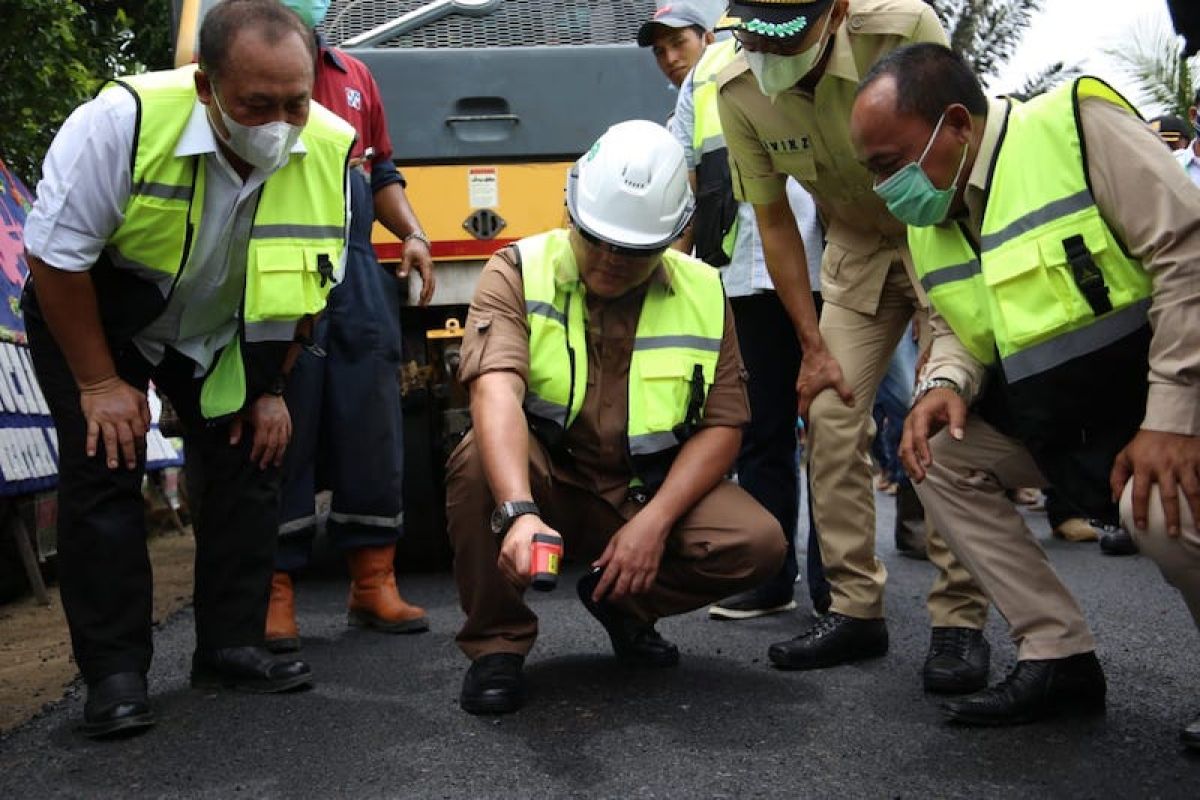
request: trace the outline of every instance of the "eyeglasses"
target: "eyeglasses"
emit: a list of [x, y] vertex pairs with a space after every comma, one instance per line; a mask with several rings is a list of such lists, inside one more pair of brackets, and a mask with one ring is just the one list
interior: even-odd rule
[[666, 247], [649, 249], [617, 245], [601, 240], [580, 226], [576, 224], [575, 229], [587, 244], [597, 249], [620, 257], [640, 259], [649, 259], [659, 256], [665, 251]]

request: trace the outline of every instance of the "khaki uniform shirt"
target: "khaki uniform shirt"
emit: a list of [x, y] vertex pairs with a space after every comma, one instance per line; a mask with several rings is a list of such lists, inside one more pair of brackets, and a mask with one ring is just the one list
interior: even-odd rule
[[915, 277], [907, 247], [905, 226], [892, 216], [881, 199], [873, 191], [873, 176], [858, 162], [849, 135], [850, 114], [859, 81], [876, 61], [892, 50], [909, 43], [925, 41], [946, 44], [948, 40], [931, 8], [920, 0], [850, 0], [849, 15], [836, 32], [826, 68], [813, 93], [794, 88], [771, 99], [763, 94], [743, 58], [739, 57], [719, 75], [718, 107], [729, 152], [735, 197], [754, 204], [768, 204], [784, 197], [786, 176], [794, 176], [813, 197], [826, 224], [827, 246], [822, 263], [821, 289], [824, 300], [866, 314], [875, 314], [889, 268], [902, 260], [922, 306], [926, 297]]
[[[554, 477], [593, 492], [617, 508], [625, 498], [632, 471], [625, 445], [628, 414], [628, 379], [637, 325], [646, 285], [614, 300], [605, 301], [589, 296], [587, 306], [588, 380], [581, 411], [566, 433], [564, 444], [573, 464], [552, 463]], [[487, 372], [510, 371], [529, 381], [529, 327], [526, 314], [523, 282], [514, 248], [505, 248], [492, 257], [484, 268], [470, 307], [461, 352], [459, 380], [466, 385]], [[723, 426], [742, 428], [750, 420], [745, 371], [738, 346], [732, 313], [726, 300], [723, 337], [712, 387], [708, 393], [700, 427]], [[666, 281], [668, 277], [661, 268], [650, 280]]]
[[[1150, 318], [1154, 331], [1149, 356], [1150, 369], [1148, 403], [1143, 429], [1200, 436], [1200, 192], [1149, 127], [1123, 110], [1101, 99], [1084, 99], [1080, 111], [1093, 197], [1106, 223], [1154, 279]], [[932, 313], [933, 346], [925, 375], [950, 378], [963, 388], [968, 404], [979, 396], [986, 370], [963, 346], [940, 315]], [[1004, 100], [991, 100], [980, 146], [965, 191], [967, 231], [978, 243], [992, 164], [1009, 107]]]

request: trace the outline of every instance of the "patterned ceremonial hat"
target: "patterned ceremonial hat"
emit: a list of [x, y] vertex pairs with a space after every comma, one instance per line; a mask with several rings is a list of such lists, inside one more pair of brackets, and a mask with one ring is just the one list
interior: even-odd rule
[[789, 38], [802, 35], [807, 32], [814, 20], [826, 12], [835, 0], [803, 0], [787, 2], [780, 0], [758, 0], [754, 2], [731, 2], [724, 16], [719, 19], [714, 30], [738, 30], [773, 38]]

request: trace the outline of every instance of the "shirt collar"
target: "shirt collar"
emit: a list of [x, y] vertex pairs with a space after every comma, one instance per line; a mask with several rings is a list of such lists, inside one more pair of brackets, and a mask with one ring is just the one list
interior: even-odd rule
[[1180, 150], [1175, 153], [1175, 157], [1184, 168], [1187, 168], [1194, 163], [1200, 163], [1200, 157], [1197, 156], [1194, 149], [1197, 140], [1192, 140], [1187, 147]]
[[[177, 143], [174, 153], [176, 157], [186, 157], [209, 154], [217, 152], [217, 140], [208, 118], [206, 106], [197, 99], [187, 123]], [[302, 139], [298, 138], [289, 152], [293, 154], [305, 154], [307, 151]]]
[[983, 133], [972, 169], [968, 179], [967, 189], [963, 199], [974, 216], [980, 213], [987, 190], [992, 166], [1010, 108], [1010, 101], [1000, 98], [990, 98], [988, 102], [988, 108]]
[[315, 35], [318, 51], [318, 56], [320, 60], [329, 64], [340, 71], [344, 74], [348, 74], [349, 70], [339, 53], [333, 48], [329, 46], [327, 40], [319, 31]]
[[848, 20], [844, 20], [835, 33], [833, 39], [833, 51], [826, 66], [825, 75], [841, 78], [856, 84], [861, 80], [851, 43], [848, 28]]
[[188, 121], [177, 143], [175, 150], [175, 157], [184, 157], [212, 153], [217, 150], [216, 138], [208, 119], [205, 105], [196, 100]]

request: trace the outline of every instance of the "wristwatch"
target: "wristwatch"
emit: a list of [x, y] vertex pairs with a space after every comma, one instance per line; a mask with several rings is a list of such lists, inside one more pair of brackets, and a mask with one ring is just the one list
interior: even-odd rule
[[272, 381], [270, 385], [266, 388], [264, 393], [268, 395], [279, 397], [283, 396], [285, 392], [287, 384], [287, 377], [280, 372]]
[[507, 501], [499, 505], [492, 513], [490, 520], [490, 526], [493, 533], [497, 535], [504, 535], [518, 517], [528, 514], [540, 515], [540, 510], [534, 501]]
[[419, 229], [416, 229], [403, 237], [403, 243], [406, 244], [412, 239], [416, 239], [422, 242], [427, 248], [431, 248], [431, 244], [429, 239], [425, 233]]
[[961, 397], [962, 393], [961, 387], [953, 380], [945, 377], [931, 377], [923, 380], [918, 384], [914, 392], [913, 399], [910, 407], [915, 405], [930, 391], [937, 388], [949, 388]]

